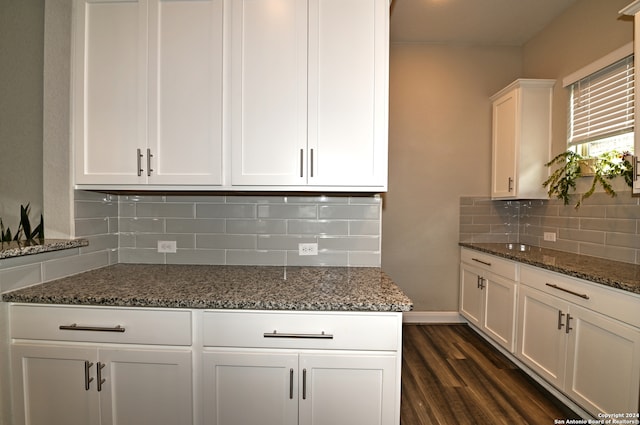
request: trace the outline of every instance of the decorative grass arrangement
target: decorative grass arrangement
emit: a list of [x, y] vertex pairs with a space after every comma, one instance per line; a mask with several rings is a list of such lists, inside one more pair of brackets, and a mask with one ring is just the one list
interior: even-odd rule
[[34, 242], [36, 239], [41, 240], [45, 239], [44, 232], [44, 223], [42, 213], [40, 216], [40, 223], [32, 231], [32, 228], [29, 217], [30, 207], [30, 203], [25, 206], [21, 205], [20, 208], [21, 209], [20, 216], [20, 221], [17, 232], [13, 235], [9, 227], [5, 228], [1, 218], [0, 219], [0, 242], [9, 242], [13, 241], [18, 242], [25, 240], [28, 242]]

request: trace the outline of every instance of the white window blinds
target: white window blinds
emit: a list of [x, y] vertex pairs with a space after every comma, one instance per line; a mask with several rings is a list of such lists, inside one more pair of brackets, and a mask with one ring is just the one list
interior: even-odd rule
[[571, 93], [569, 117], [569, 146], [572, 146], [606, 137], [633, 131], [634, 125], [634, 64], [632, 55], [616, 62], [586, 77], [579, 80], [571, 85]]

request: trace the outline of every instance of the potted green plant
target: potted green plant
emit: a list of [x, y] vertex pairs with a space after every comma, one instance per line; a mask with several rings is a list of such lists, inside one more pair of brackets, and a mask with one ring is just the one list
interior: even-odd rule
[[619, 176], [624, 177], [626, 184], [632, 187], [632, 166], [629, 153], [621, 154], [615, 151], [607, 152], [595, 158], [588, 158], [572, 151], [567, 151], [559, 154], [545, 165], [549, 167], [558, 166], [543, 184], [550, 198], [554, 197], [562, 200], [565, 205], [570, 204], [572, 194], [576, 189], [578, 178], [583, 177], [592, 177], [591, 184], [586, 192], [580, 195], [575, 207], [579, 208], [583, 201], [594, 193], [599, 184], [610, 197], [615, 197], [616, 193], [609, 180]]

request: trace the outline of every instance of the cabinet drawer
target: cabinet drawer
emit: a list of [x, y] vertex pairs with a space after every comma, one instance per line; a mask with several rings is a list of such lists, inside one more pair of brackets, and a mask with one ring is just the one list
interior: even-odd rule
[[191, 345], [191, 311], [156, 310], [137, 308], [113, 308], [91, 307], [55, 306], [16, 304], [10, 306], [10, 337], [16, 339], [25, 339], [90, 342], [142, 344], [179, 345]]
[[522, 265], [520, 275], [521, 283], [530, 286], [557, 297], [635, 326], [640, 328], [640, 296], [630, 293], [561, 274], [534, 267]]
[[204, 346], [233, 347], [285, 348], [376, 350], [395, 351], [400, 349], [402, 317], [402, 313], [358, 313], [336, 312], [332, 313], [288, 312], [249, 312], [237, 311], [204, 312], [203, 336]]
[[468, 264], [473, 265], [479, 268], [507, 278], [511, 280], [517, 280], [518, 263], [488, 254], [473, 250], [465, 249], [461, 249], [461, 261]]

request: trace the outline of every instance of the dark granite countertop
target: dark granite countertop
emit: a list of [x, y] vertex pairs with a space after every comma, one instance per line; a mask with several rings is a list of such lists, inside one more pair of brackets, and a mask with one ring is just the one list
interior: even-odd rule
[[54, 239], [44, 239], [46, 240], [24, 241], [18, 241], [4, 242], [0, 243], [0, 259], [10, 258], [28, 255], [73, 248], [79, 247], [88, 246], [88, 241], [83, 239], [70, 240]]
[[640, 295], [640, 265], [631, 264], [612, 260], [537, 247], [517, 244], [493, 243], [461, 243], [460, 246], [484, 252], [508, 259], [535, 266], [611, 287], [635, 293]]
[[412, 309], [412, 302], [380, 268], [249, 266], [163, 265], [118, 264], [3, 294], [2, 301], [9, 302], [117, 306], [211, 309], [306, 310], [339, 311], [408, 311]]

